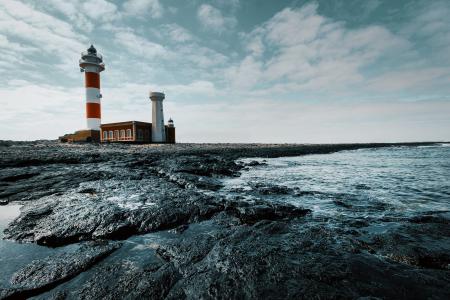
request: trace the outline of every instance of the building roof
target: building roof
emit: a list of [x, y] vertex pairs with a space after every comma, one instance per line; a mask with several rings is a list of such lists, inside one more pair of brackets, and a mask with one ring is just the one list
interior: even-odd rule
[[121, 122], [109, 123], [101, 124], [100, 128], [101, 127], [106, 126], [104, 127], [113, 126], [119, 126], [128, 125], [132, 125], [133, 123], [139, 125], [144, 125], [151, 126], [152, 124], [152, 123], [137, 121], [123, 121], [125, 122]]

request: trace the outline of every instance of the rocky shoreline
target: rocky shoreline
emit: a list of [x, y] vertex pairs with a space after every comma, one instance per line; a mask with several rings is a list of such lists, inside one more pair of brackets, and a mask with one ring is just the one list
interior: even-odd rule
[[[432, 212], [419, 217], [395, 221], [399, 225], [384, 234], [367, 233], [364, 228], [371, 221], [345, 221], [340, 228], [326, 227], [327, 220], [313, 218], [309, 210], [291, 205], [263, 200], [246, 201], [238, 197], [225, 199], [217, 192], [222, 187], [221, 179], [239, 175], [243, 169], [250, 168], [260, 162], [236, 163], [237, 159], [245, 157], [273, 157], [331, 153], [336, 151], [378, 147], [427, 145], [427, 143], [392, 144], [292, 145], [227, 144], [125, 145], [62, 144], [48, 141], [35, 142], [0, 142], [0, 202], [25, 204], [20, 215], [3, 231], [7, 239], [55, 248], [76, 246], [77, 250], [31, 262], [11, 275], [10, 284], [0, 287], [0, 299], [31, 297], [60, 299], [137, 298], [164, 299], [287, 299], [354, 299], [368, 297], [387, 299], [450, 299], [450, 212]], [[295, 193], [280, 186], [254, 187], [260, 193]]]

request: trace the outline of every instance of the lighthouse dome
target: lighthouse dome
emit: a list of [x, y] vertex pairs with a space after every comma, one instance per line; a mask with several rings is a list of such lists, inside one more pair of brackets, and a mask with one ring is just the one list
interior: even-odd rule
[[87, 50], [89, 54], [96, 54], [97, 52], [97, 51], [93, 45], [91, 43], [91, 46], [87, 49], [89, 50]]

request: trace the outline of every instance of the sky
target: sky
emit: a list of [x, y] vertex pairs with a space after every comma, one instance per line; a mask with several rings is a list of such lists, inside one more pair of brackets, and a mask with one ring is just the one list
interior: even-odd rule
[[165, 119], [173, 118], [176, 128], [178, 142], [229, 142], [308, 143], [438, 141], [450, 141], [450, 8], [450, 1], [354, 0], [321, 1], [281, 0], [272, 1], [256, 0], [129, 0], [125, 1], [101, 0], [1, 0], [0, 5], [0, 139], [13, 140], [55, 139], [63, 134], [86, 128], [84, 89], [84, 74], [80, 72], [78, 64], [80, 53], [93, 44], [103, 56], [106, 70], [101, 73], [102, 123], [133, 120], [151, 122], [151, 105], [148, 91], [161, 91], [165, 93], [164, 107]]

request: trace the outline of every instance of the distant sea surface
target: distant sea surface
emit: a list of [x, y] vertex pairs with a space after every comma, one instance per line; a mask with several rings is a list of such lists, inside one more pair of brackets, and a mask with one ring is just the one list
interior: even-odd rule
[[[250, 167], [238, 178], [224, 180], [225, 186], [221, 192], [228, 197], [240, 197], [248, 201], [257, 198], [262, 198], [289, 203], [311, 209], [314, 217], [327, 219], [330, 224], [351, 219], [367, 219], [376, 231], [377, 221], [392, 220], [411, 217], [429, 212], [450, 211], [450, 144], [438, 144], [433, 146], [376, 148], [337, 152], [332, 154], [264, 159], [260, 158], [256, 160], [263, 164]], [[247, 163], [256, 159], [244, 159]]]

